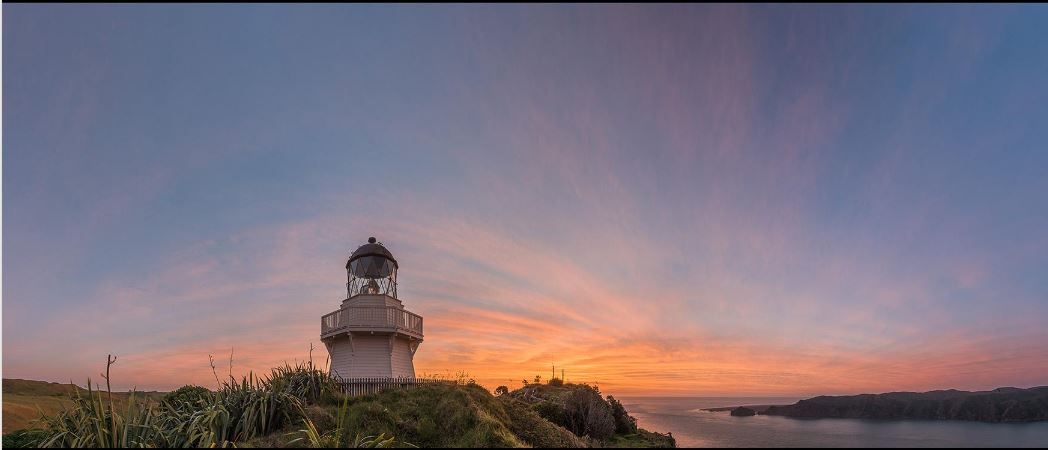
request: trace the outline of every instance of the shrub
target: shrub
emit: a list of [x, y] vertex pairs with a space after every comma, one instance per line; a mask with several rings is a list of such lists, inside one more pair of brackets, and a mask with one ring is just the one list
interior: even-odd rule
[[505, 395], [509, 393], [508, 387], [504, 386], [499, 386], [495, 389], [494, 394], [497, 396], [501, 396]]
[[507, 424], [511, 431], [527, 444], [535, 448], [584, 448], [589, 446], [586, 442], [561, 426], [546, 419], [536, 412], [533, 408], [529, 408], [526, 403], [508, 396], [499, 397], [511, 419]]
[[563, 427], [568, 428], [569, 424], [565, 412], [565, 408], [561, 405], [554, 401], [548, 400], [544, 400], [532, 405], [531, 408], [541, 417], [553, 423]]
[[615, 432], [618, 434], [633, 434], [637, 433], [637, 423], [636, 419], [630, 416], [622, 404], [612, 396], [608, 396], [607, 400], [611, 408], [611, 412], [615, 423]]
[[579, 436], [588, 436], [594, 439], [601, 440], [607, 439], [614, 434], [616, 427], [610, 406], [600, 395], [598, 389], [585, 385], [579, 385], [565, 399], [564, 409], [566, 428]]
[[161, 401], [164, 403], [172, 405], [179, 405], [183, 403], [187, 403], [194, 405], [210, 402], [212, 397], [212, 392], [206, 388], [200, 386], [190, 385], [186, 385], [174, 391], [166, 394]]
[[233, 430], [230, 434], [234, 440], [250, 439], [280, 429], [297, 417], [301, 409], [302, 402], [298, 397], [279, 389], [275, 389], [269, 380], [249, 375], [239, 383], [233, 382], [225, 383], [217, 395], [219, 405], [226, 410], [229, 418], [228, 429]]
[[564, 385], [564, 381], [559, 378], [551, 378], [548, 383], [551, 386], [560, 387]]
[[337, 396], [338, 388], [334, 380], [325, 372], [316, 368], [311, 363], [300, 363], [294, 366], [286, 365], [272, 369], [268, 379], [268, 384], [272, 390], [285, 393], [295, 397], [304, 402], [311, 403], [325, 403], [334, 404]]

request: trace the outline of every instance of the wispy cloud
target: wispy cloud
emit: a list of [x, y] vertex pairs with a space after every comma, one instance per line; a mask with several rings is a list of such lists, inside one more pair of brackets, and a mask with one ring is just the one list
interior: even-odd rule
[[[1048, 361], [1040, 318], [1044, 316], [1045, 212], [1041, 118], [1048, 114], [1036, 74], [1047, 62], [1015, 55], [1043, 55], [1042, 30], [1011, 9], [956, 10], [923, 26], [919, 8], [893, 13], [875, 6], [844, 9], [663, 5], [498, 8], [319, 14], [312, 9], [263, 10], [250, 25], [200, 12], [185, 15], [189, 42], [154, 26], [160, 18], [131, 8], [107, 18], [114, 26], [85, 28], [74, 14], [18, 8], [15, 45], [4, 56], [12, 70], [5, 122], [5, 182], [4, 376], [78, 381], [96, 373], [105, 354], [117, 353], [120, 386], [156, 389], [214, 382], [207, 355], [216, 355], [222, 373], [231, 348], [235, 375], [309, 357], [324, 361], [318, 323], [344, 296], [344, 258], [369, 235], [386, 242], [402, 263], [400, 292], [406, 305], [426, 319], [426, 340], [415, 358], [418, 373], [469, 373], [491, 387], [546, 373], [554, 362], [573, 380], [595, 382], [613, 394], [805, 394], [1042, 384]], [[275, 38], [264, 25], [271, 20], [298, 30]], [[145, 55], [129, 42], [163, 50], [179, 58]], [[214, 32], [238, 26], [237, 40]], [[216, 44], [202, 52], [194, 42]]]

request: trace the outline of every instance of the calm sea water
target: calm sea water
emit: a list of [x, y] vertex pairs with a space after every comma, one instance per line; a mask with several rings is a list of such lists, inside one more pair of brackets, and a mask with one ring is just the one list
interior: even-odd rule
[[643, 428], [654, 431], [671, 432], [681, 447], [1048, 447], [1048, 422], [1013, 424], [999, 424], [953, 421], [941, 421], [829, 419], [797, 419], [769, 416], [733, 417], [727, 412], [706, 412], [701, 409], [730, 406], [773, 404], [793, 404], [798, 398], [705, 398], [625, 397], [620, 400]]

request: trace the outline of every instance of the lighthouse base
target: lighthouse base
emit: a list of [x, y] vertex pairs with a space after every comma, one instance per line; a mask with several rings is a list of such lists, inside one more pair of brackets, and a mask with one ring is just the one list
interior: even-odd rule
[[350, 332], [325, 339], [324, 341], [330, 356], [330, 374], [343, 378], [414, 378], [413, 355], [420, 341], [395, 334], [383, 335], [354, 333]]

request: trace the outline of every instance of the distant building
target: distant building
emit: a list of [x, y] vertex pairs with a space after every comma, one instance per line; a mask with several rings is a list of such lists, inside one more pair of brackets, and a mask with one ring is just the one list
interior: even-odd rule
[[321, 338], [330, 355], [331, 374], [343, 378], [414, 378], [413, 357], [423, 339], [423, 317], [407, 311], [397, 296], [397, 279], [398, 263], [391, 253], [372, 236], [367, 242], [352, 253], [346, 265], [348, 279], [347, 286], [347, 297], [342, 303], [340, 309], [322, 317], [321, 326]]

